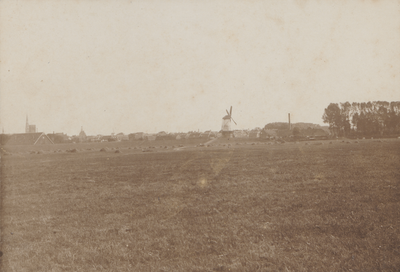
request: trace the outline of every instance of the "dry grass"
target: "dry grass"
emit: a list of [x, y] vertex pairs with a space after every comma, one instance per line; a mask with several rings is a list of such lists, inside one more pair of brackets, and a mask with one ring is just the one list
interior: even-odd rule
[[193, 139], [169, 140], [143, 141], [130, 141], [93, 143], [62, 144], [47, 145], [27, 146], [22, 145], [12, 146], [9, 145], [1, 146], [2, 151], [5, 151], [11, 153], [25, 153], [40, 151], [48, 152], [49, 151], [53, 152], [56, 150], [63, 150], [64, 152], [68, 150], [76, 149], [88, 151], [89, 149], [94, 150], [99, 150], [105, 148], [111, 150], [117, 148], [123, 149], [134, 148], [139, 148], [152, 146], [156, 145], [157, 146], [161, 145], [166, 146], [178, 145], [178, 144], [186, 146], [194, 146], [200, 143], [204, 143], [208, 139], [195, 138]]
[[127, 149], [122, 153], [107, 152], [24, 154], [2, 157], [1, 190], [1, 231], [2, 271], [351, 271], [397, 271], [400, 266], [400, 231], [399, 227], [400, 195], [400, 141], [392, 140], [387, 142], [360, 141], [358, 145], [344, 145], [338, 142], [328, 145], [299, 145], [288, 143], [281, 145], [234, 145], [230, 147], [200, 147], [188, 150], [145, 153]]

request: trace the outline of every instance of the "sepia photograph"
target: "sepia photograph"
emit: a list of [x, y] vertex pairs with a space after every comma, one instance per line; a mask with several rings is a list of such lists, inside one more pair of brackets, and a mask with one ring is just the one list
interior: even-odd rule
[[0, 272], [69, 271], [180, 271], [400, 271], [400, 0], [201, 0], [98, 0], [0, 0]]

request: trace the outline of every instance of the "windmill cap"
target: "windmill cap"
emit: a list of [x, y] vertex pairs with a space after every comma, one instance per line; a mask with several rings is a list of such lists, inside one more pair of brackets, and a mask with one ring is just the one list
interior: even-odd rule
[[222, 118], [224, 119], [230, 119], [232, 118], [228, 115], [227, 115]]

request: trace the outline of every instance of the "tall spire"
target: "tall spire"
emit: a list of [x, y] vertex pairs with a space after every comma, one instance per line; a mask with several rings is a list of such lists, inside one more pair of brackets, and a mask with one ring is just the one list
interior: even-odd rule
[[25, 133], [29, 133], [29, 128], [28, 117], [28, 113], [26, 116], [26, 122]]

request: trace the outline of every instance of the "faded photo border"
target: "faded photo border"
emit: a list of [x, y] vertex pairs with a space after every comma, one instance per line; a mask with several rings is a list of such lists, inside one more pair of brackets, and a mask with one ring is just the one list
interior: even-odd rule
[[[0, 271], [370, 271], [396, 271], [400, 265], [399, 211], [400, 207], [400, 135], [375, 135], [347, 137], [334, 135], [322, 117], [332, 103], [400, 102], [400, 1], [316, 1], [311, 0], [273, 1], [250, 0], [182, 1], [39, 0], [29, 1], [1, 0], [0, 5], [0, 123], [2, 135], [15, 135], [16, 145], [0, 145]], [[278, 128], [268, 130], [275, 136], [259, 137], [267, 124], [281, 125], [286, 135], [276, 135]], [[322, 132], [323, 137], [300, 137], [301, 130]], [[56, 137], [65, 137], [70, 143], [54, 144]], [[89, 144], [89, 136], [99, 141]], [[234, 139], [233, 130], [239, 131]]]

